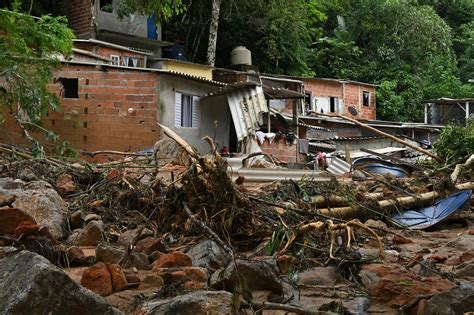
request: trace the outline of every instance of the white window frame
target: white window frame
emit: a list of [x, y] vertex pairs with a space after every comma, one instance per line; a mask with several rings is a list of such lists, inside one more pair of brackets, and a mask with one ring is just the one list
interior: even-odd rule
[[118, 55], [110, 55], [110, 64], [113, 65], [120, 65], [120, 56]]
[[[187, 93], [175, 92], [175, 128], [191, 129], [195, 129], [199, 128], [200, 118], [200, 114], [199, 97]], [[188, 97], [190, 102], [190, 107], [184, 108], [183, 100]], [[183, 116], [188, 115], [188, 118]]]

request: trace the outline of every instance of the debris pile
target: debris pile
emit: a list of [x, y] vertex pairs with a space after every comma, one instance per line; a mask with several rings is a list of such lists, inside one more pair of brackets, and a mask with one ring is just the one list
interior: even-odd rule
[[[166, 134], [173, 139], [183, 165], [165, 164], [156, 154], [128, 156], [121, 160], [102, 164], [71, 163], [51, 158], [33, 160], [27, 151], [1, 145], [0, 169], [0, 269], [25, 268], [17, 274], [0, 272], [1, 285], [0, 304], [6, 305], [6, 313], [35, 308], [55, 313], [64, 311], [67, 301], [75, 301], [68, 310], [78, 312], [144, 314], [179, 313], [207, 314], [248, 313], [261, 310], [277, 310], [290, 313], [309, 314], [332, 312], [341, 314], [396, 311], [427, 314], [448, 299], [454, 304], [442, 306], [446, 314], [458, 314], [470, 307], [466, 297], [474, 295], [472, 288], [474, 249], [471, 211], [468, 198], [436, 223], [445, 225], [430, 232], [403, 227], [394, 219], [412, 209], [432, 206], [436, 201], [450, 196], [455, 191], [473, 189], [470, 158], [452, 177], [414, 169], [410, 177], [400, 178], [390, 174], [376, 175], [361, 171], [366, 179], [357, 181], [345, 176], [322, 183], [308, 177], [300, 181], [287, 180], [250, 188], [243, 177], [234, 182], [227, 173], [227, 162], [217, 151], [212, 140], [206, 137], [211, 153], [203, 156], [170, 130], [163, 126]], [[53, 295], [58, 302], [46, 304], [36, 296], [48, 297]], [[23, 285], [29, 287], [22, 299], [14, 298]], [[56, 290], [54, 286], [68, 287], [68, 290]]]

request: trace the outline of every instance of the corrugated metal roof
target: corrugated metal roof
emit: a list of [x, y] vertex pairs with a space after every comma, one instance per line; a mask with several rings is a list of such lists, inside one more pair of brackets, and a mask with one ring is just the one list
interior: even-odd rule
[[258, 130], [263, 123], [263, 113], [268, 111], [267, 104], [263, 92], [263, 88], [260, 86], [246, 86], [230, 91], [227, 95], [228, 103], [235, 129], [238, 141], [241, 141]]

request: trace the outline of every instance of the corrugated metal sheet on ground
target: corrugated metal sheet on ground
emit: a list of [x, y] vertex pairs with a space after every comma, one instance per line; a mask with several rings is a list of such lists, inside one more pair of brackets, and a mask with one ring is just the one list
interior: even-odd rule
[[341, 175], [350, 172], [350, 164], [339, 158], [335, 157], [326, 157], [326, 162], [327, 160], [328, 166], [327, 171], [333, 174], [337, 175]]

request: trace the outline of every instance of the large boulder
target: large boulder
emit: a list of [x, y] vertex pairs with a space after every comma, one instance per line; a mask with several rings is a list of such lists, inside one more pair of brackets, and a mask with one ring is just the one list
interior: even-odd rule
[[239, 285], [240, 277], [244, 278], [247, 286], [251, 290], [268, 290], [278, 294], [284, 293], [285, 285], [279, 275], [278, 275], [276, 263], [266, 260], [251, 260], [237, 259], [235, 263], [231, 262], [227, 267], [218, 270], [211, 276], [211, 287], [215, 289], [226, 290], [231, 292]]
[[467, 314], [467, 312], [472, 312], [474, 309], [474, 285], [471, 283], [464, 282], [466, 283], [461, 283], [461, 285], [446, 292], [436, 295], [429, 300], [424, 310], [424, 314], [427, 315], [441, 314], [446, 315]]
[[[125, 253], [125, 250], [117, 248], [113, 246], [104, 243], [100, 243], [96, 248], [96, 261], [113, 264], [118, 264]], [[148, 261], [148, 256], [142, 253], [132, 251], [127, 262], [125, 263], [124, 268], [130, 268], [134, 267], [140, 270], [150, 270], [150, 265]]]
[[53, 265], [45, 258], [37, 254], [27, 251], [22, 251], [17, 253], [7, 255], [0, 260], [0, 314], [105, 314], [121, 314], [121, 312], [107, 304], [104, 299], [74, 282], [60, 269]]
[[231, 259], [230, 255], [218, 245], [215, 241], [209, 240], [205, 240], [200, 242], [188, 250], [188, 251], [185, 253], [191, 257], [193, 266], [216, 270], [220, 268], [224, 267], [228, 265]]
[[64, 231], [66, 226], [67, 210], [67, 205], [52, 186], [48, 183], [42, 180], [32, 181], [27, 183], [18, 179], [6, 178], [0, 178], [0, 195], [9, 196], [15, 196], [15, 200], [12, 204], [13, 207], [21, 210], [32, 217], [38, 225], [47, 227], [54, 238], [61, 238], [64, 236]]
[[232, 314], [231, 304], [232, 294], [224, 291], [196, 291], [191, 293], [167, 299], [146, 302], [143, 307], [145, 314], [176, 315], [184, 315], [191, 314], [196, 315], [219, 314]]

